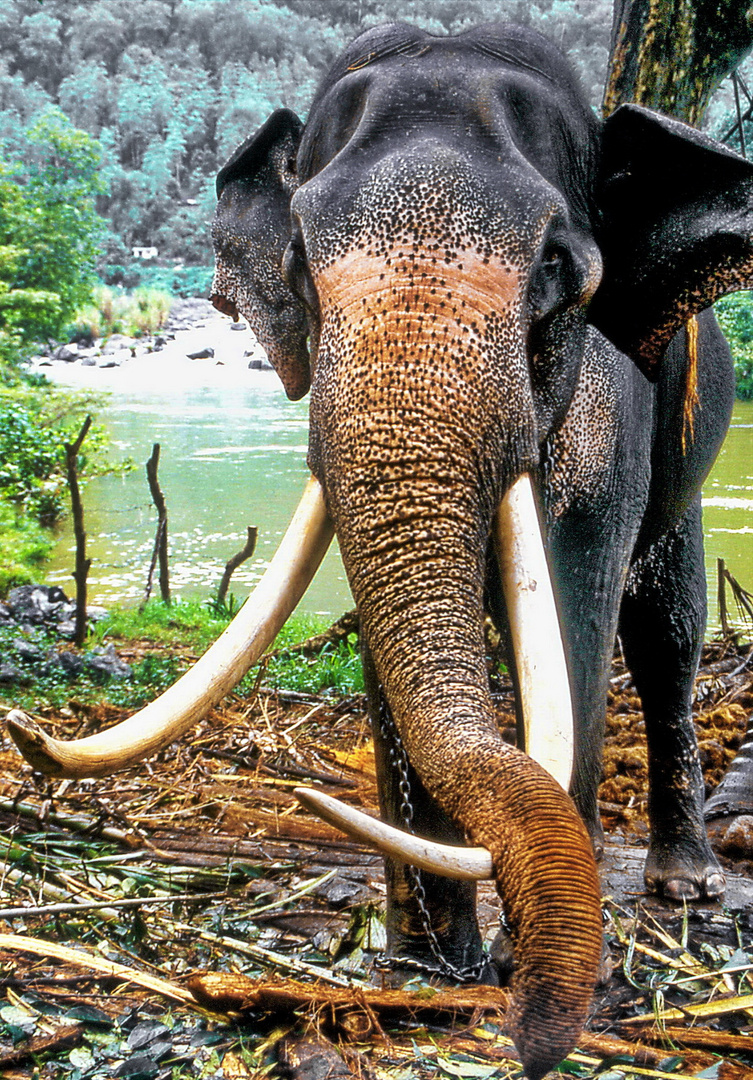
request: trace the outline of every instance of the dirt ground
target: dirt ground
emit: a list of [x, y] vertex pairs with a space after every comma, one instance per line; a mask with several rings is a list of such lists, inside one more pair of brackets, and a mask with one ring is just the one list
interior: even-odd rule
[[[373, 757], [363, 699], [318, 698], [260, 687], [248, 697], [232, 696], [187, 738], [144, 765], [103, 780], [46, 781], [23, 764], [7, 738], [0, 749], [0, 827], [5, 848], [0, 941], [0, 1076], [12, 1078], [297, 1076], [518, 1076], [521, 1071], [503, 1031], [505, 992], [486, 992], [483, 1005], [469, 990], [438, 994], [427, 987], [388, 1001], [372, 968], [383, 944], [381, 860], [306, 813], [292, 794], [296, 784], [314, 784], [371, 813], [377, 813]], [[589, 1028], [561, 1071], [616, 1080], [626, 1075], [753, 1077], [753, 861], [721, 855], [729, 881], [724, 903], [683, 907], [645, 896], [641, 877], [646, 838], [646, 748], [640, 704], [619, 656], [613, 664], [600, 806], [609, 843], [602, 869], [606, 936], [613, 972], [598, 994]], [[713, 789], [741, 744], [753, 706], [753, 648], [729, 643], [708, 645], [695, 693], [695, 715], [707, 786]], [[72, 702], [57, 715], [37, 718], [57, 737], [76, 738], [122, 718], [117, 710]], [[491, 886], [478, 890], [481, 930], [490, 939], [499, 925], [499, 904]], [[503, 682], [495, 693], [501, 728], [513, 735], [512, 688]], [[197, 971], [223, 975], [221, 985], [195, 981]]]

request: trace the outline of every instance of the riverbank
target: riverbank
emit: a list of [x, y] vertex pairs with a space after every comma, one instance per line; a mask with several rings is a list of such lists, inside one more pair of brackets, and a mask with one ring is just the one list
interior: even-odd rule
[[153, 388], [220, 386], [236, 385], [248, 380], [248, 370], [273, 373], [263, 350], [245, 320], [235, 322], [215, 310], [207, 299], [197, 298], [177, 300], [173, 305], [166, 326], [155, 335], [133, 338], [118, 334], [91, 344], [68, 343], [51, 351], [50, 355], [33, 357], [30, 370], [58, 384], [73, 387], [129, 393], [142, 386]]

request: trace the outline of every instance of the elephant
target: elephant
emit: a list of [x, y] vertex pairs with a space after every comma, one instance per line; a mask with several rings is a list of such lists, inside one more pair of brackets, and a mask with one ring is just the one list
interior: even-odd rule
[[[509, 1026], [529, 1078], [537, 1080], [571, 1050], [587, 1017], [603, 951], [597, 858], [603, 845], [597, 800], [608, 676], [617, 633], [643, 703], [649, 748], [651, 836], [645, 871], [647, 886], [673, 899], [721, 896], [725, 878], [705, 838], [703, 784], [689, 705], [706, 617], [700, 489], [726, 433], [735, 386], [729, 351], [709, 307], [718, 296], [753, 285], [753, 167], [732, 151], [676, 120], [630, 104], [601, 121], [588, 107], [564, 55], [530, 29], [495, 23], [443, 38], [400, 23], [367, 30], [350, 45], [322, 80], [304, 125], [289, 109], [277, 109], [218, 173], [213, 302], [223, 313], [246, 316], [293, 401], [310, 391], [309, 466], [314, 478], [274, 569], [289, 589], [272, 614], [240, 614], [216, 660], [203, 658], [146, 734], [152, 714], [72, 745], [52, 741], [18, 713], [9, 718], [10, 733], [37, 767], [62, 775], [94, 775], [134, 760], [175, 737], [240, 676], [294, 604], [312, 571], [285, 567], [300, 536], [320, 555], [335, 532], [358, 611], [382, 814], [387, 824], [387, 957], [398, 978], [416, 970], [450, 980], [495, 982], [497, 969], [483, 949], [475, 913], [476, 871], [443, 869], [402, 847], [398, 829], [457, 853], [467, 842], [497, 883], [515, 956]], [[524, 752], [501, 739], [490, 693], [483, 634], [485, 612], [508, 643]]]

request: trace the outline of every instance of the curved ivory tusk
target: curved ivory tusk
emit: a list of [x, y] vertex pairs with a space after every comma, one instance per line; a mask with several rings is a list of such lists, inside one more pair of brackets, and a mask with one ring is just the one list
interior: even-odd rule
[[271, 564], [233, 621], [194, 666], [157, 699], [126, 720], [112, 728], [80, 740], [64, 742], [51, 738], [22, 712], [14, 710], [6, 716], [7, 729], [24, 757], [35, 769], [52, 776], [81, 778], [106, 775], [154, 754], [184, 733], [241, 680], [276, 636], [308, 587], [334, 535], [319, 482], [311, 478]]
[[573, 716], [568, 675], [550, 576], [543, 544], [531, 478], [526, 474], [518, 478], [501, 502], [495, 521], [495, 538], [519, 684], [526, 753], [544, 767], [567, 792], [571, 779], [574, 754]]
[[441, 844], [404, 832], [349, 806], [318, 790], [309, 788], [295, 788], [294, 793], [300, 802], [313, 813], [350, 836], [375, 848], [386, 855], [398, 858], [421, 869], [449, 878], [474, 881], [491, 879], [492, 875], [492, 855], [484, 848], [465, 848]]

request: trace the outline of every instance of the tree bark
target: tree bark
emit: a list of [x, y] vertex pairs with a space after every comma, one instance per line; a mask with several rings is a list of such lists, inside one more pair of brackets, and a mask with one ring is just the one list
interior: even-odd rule
[[86, 555], [86, 538], [83, 508], [78, 481], [77, 459], [83, 442], [90, 428], [93, 419], [88, 415], [74, 443], [65, 443], [67, 478], [70, 491], [76, 545], [74, 577], [76, 585], [76, 604], [74, 642], [77, 647], [81, 647], [85, 640], [87, 628], [87, 579], [91, 561]]
[[651, 108], [696, 126], [700, 124], [711, 96], [718, 86], [741, 62], [753, 46], [753, 11], [749, 0], [615, 0], [610, 60], [603, 109], [606, 117], [620, 104], [631, 102]]

